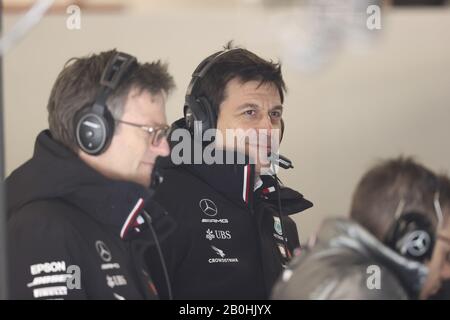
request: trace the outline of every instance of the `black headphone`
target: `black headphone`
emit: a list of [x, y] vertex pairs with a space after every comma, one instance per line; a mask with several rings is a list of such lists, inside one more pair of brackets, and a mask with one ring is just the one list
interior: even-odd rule
[[97, 94], [94, 104], [81, 109], [77, 114], [75, 118], [75, 134], [77, 143], [80, 149], [91, 155], [98, 155], [105, 151], [111, 142], [114, 132], [115, 123], [113, 117], [106, 104], [106, 102], [111, 92], [115, 90], [121, 82], [126, 74], [137, 64], [136, 58], [126, 53], [117, 52], [108, 62], [102, 74], [100, 81], [101, 88]]
[[434, 230], [432, 223], [425, 215], [417, 212], [405, 212], [400, 215], [394, 222], [388, 231], [385, 240], [386, 245], [403, 256], [416, 261], [423, 262], [426, 260], [431, 259], [435, 241]]
[[[197, 96], [196, 92], [198, 84], [208, 71], [216, 62], [218, 58], [232, 51], [243, 50], [239, 48], [234, 48], [218, 52], [208, 57], [200, 63], [193, 73], [191, 81], [186, 92], [184, 110], [184, 116], [186, 124], [186, 128], [190, 130], [191, 133], [198, 132], [203, 134], [208, 129], [216, 128], [218, 115], [216, 108], [212, 106], [208, 98], [204, 96]], [[200, 131], [200, 123], [202, 128]]]

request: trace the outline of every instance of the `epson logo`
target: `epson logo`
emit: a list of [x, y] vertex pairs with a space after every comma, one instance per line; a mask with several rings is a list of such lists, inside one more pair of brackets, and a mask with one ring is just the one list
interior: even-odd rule
[[32, 276], [37, 275], [43, 273], [48, 273], [65, 272], [66, 270], [66, 265], [64, 261], [55, 261], [51, 262], [48, 262], [40, 264], [31, 265], [30, 268]]

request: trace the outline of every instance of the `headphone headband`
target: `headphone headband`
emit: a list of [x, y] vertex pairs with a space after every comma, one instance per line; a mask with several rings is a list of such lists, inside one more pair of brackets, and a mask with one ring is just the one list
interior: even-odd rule
[[135, 57], [125, 53], [117, 52], [108, 62], [102, 74], [100, 81], [101, 88], [95, 100], [95, 105], [106, 107], [106, 101], [108, 98], [110, 93], [117, 88], [126, 75], [133, 67], [137, 65], [137, 61]]
[[234, 52], [239, 50], [243, 50], [240, 48], [234, 48], [230, 49], [226, 49], [210, 56], [202, 61], [193, 72], [191, 81], [187, 89], [186, 96], [190, 96], [195, 90], [197, 83], [206, 75], [208, 71], [216, 62], [219, 58], [230, 52]]
[[218, 114], [217, 114], [216, 106], [212, 106], [208, 98], [204, 96], [197, 96], [196, 91], [200, 80], [203, 79], [209, 70], [217, 61], [221, 57], [231, 52], [244, 49], [238, 48], [231, 49], [226, 49], [210, 56], [203, 60], [194, 71], [190, 82], [187, 89], [185, 97], [184, 112], [186, 127], [193, 133], [200, 130], [199, 124], [201, 124], [201, 131], [202, 133], [209, 129], [216, 127]]

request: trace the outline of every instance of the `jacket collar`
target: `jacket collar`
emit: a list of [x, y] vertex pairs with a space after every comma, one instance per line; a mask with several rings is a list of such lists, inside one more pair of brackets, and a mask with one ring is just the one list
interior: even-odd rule
[[281, 215], [289, 215], [301, 212], [312, 207], [313, 207], [313, 203], [305, 198], [302, 194], [288, 187], [284, 186], [280, 180], [278, 180], [277, 176], [271, 175], [261, 175], [260, 177], [263, 183], [256, 191], [257, 196], [264, 199], [268, 203], [278, 208], [278, 193], [281, 201]]
[[[274, 177], [269, 175], [260, 176], [263, 184], [255, 190], [255, 166], [249, 163], [249, 158], [237, 152], [233, 151], [220, 150], [222, 159], [235, 159], [237, 164], [222, 164], [218, 163], [208, 164], [184, 164], [178, 165], [194, 175], [210, 186], [213, 189], [238, 205], [246, 207], [250, 209], [254, 207], [254, 202], [262, 199], [273, 205], [278, 205], [278, 195]], [[307, 200], [298, 192], [286, 187], [281, 184], [280, 188], [280, 192], [282, 207], [282, 212], [287, 215], [297, 213], [307, 209], [313, 206], [311, 202]], [[160, 160], [159, 164], [164, 167], [174, 167], [178, 166], [170, 162], [170, 158], [165, 158]], [[190, 137], [192, 150], [203, 150], [203, 145]], [[172, 130], [179, 128], [185, 128], [184, 123], [184, 119], [178, 119], [172, 126]]]
[[238, 205], [251, 208], [253, 204], [255, 173], [254, 165], [243, 163], [245, 164], [202, 164], [182, 165], [185, 169], [207, 184], [213, 189]]
[[153, 191], [135, 183], [108, 179], [87, 165], [74, 153], [52, 138], [51, 134], [47, 129], [38, 135], [35, 145], [35, 149], [32, 159], [27, 162], [12, 173], [7, 179], [8, 205], [8, 210], [10, 214], [30, 202], [42, 200], [60, 199], [79, 209], [101, 223], [110, 227], [123, 239], [127, 238], [145, 226], [145, 222], [142, 216], [144, 210], [151, 211], [151, 215], [159, 219], [167, 216], [164, 210], [151, 201]]

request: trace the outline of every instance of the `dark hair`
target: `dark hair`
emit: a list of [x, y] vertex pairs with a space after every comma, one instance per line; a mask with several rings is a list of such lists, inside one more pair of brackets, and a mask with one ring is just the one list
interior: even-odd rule
[[401, 200], [404, 200], [405, 205], [402, 212], [416, 212], [425, 215], [432, 225], [436, 227], [438, 221], [434, 206], [434, 197], [438, 189], [438, 180], [435, 174], [410, 158], [398, 157], [400, 158], [385, 161], [373, 168], [364, 175], [358, 185], [353, 196], [351, 211], [349, 216], [367, 229], [379, 239], [383, 240], [388, 230], [394, 221], [396, 211]]
[[[224, 47], [224, 50], [239, 49], [233, 50], [217, 58], [205, 75], [196, 86], [194, 95], [206, 97], [211, 105], [218, 110], [219, 106], [225, 99], [225, 90], [228, 82], [234, 79], [238, 79], [243, 83], [251, 81], [259, 81], [261, 85], [268, 83], [274, 84], [279, 91], [281, 102], [284, 102], [284, 94], [286, 91], [286, 86], [282, 76], [280, 63], [274, 63], [271, 61], [266, 61], [255, 54], [243, 48], [234, 47], [231, 41]], [[204, 60], [204, 63], [216, 57], [221, 52], [216, 52]]]
[[[109, 60], [117, 53], [116, 49], [80, 58], [73, 58], [67, 61], [63, 69], [58, 76], [51, 91], [47, 107], [49, 113], [48, 117], [49, 127], [53, 138], [74, 151], [78, 149], [76, 141], [74, 123], [77, 112], [93, 103], [100, 88], [99, 80]], [[169, 93], [175, 87], [173, 77], [168, 73], [166, 64], [157, 61], [152, 63], [138, 63], [136, 67], [131, 70], [127, 77], [110, 95], [107, 101], [108, 108], [115, 118], [120, 118], [129, 93], [133, 88], [141, 91], [145, 90], [152, 94], [157, 94], [163, 92]]]

